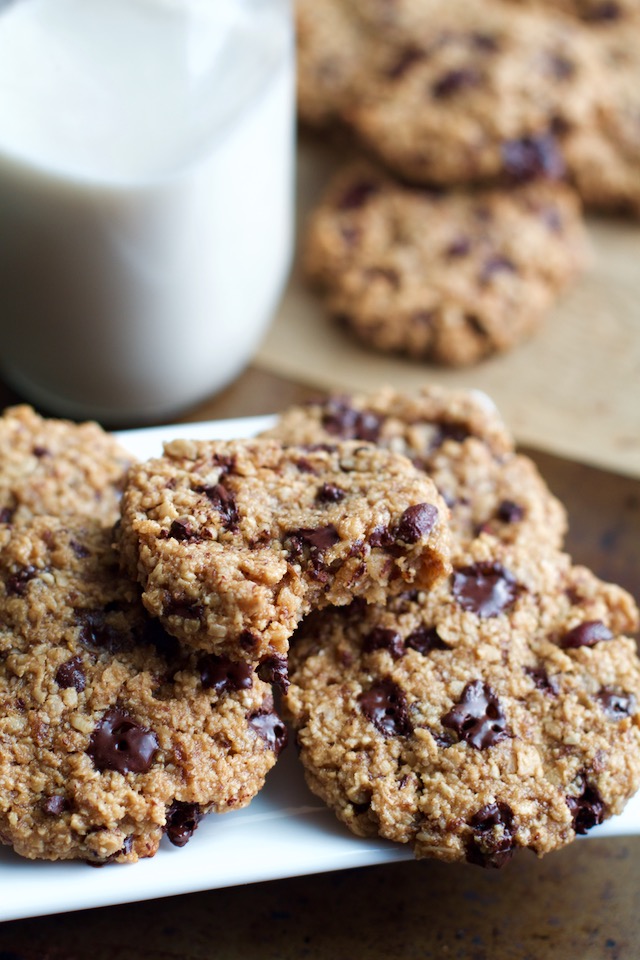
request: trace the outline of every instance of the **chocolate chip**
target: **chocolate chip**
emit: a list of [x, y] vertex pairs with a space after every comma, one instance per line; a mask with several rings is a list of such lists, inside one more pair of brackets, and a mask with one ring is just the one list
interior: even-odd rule
[[412, 732], [412, 726], [409, 719], [406, 697], [402, 689], [392, 679], [383, 679], [374, 684], [370, 689], [360, 694], [358, 699], [362, 712], [384, 736], [409, 736]]
[[15, 508], [5, 507], [0, 510], [0, 523], [8, 524], [12, 522], [13, 517], [15, 513]]
[[96, 647], [111, 653], [131, 646], [131, 638], [115, 627], [109, 622], [104, 611], [76, 611], [80, 625], [78, 637], [79, 642], [88, 647]]
[[449, 258], [456, 258], [465, 256], [470, 252], [472, 244], [470, 238], [466, 236], [460, 236], [449, 245], [445, 251], [445, 255]]
[[590, 647], [600, 642], [613, 639], [613, 634], [603, 622], [598, 620], [585, 621], [565, 633], [560, 641], [560, 646], [565, 649], [576, 649], [582, 647]]
[[468, 862], [485, 867], [502, 868], [511, 858], [515, 848], [513, 829], [513, 810], [505, 803], [497, 802], [485, 806], [472, 816], [469, 823], [474, 833], [466, 849]]
[[504, 170], [511, 177], [520, 182], [532, 179], [539, 176], [553, 179], [557, 179], [563, 176], [565, 171], [565, 164], [555, 139], [549, 133], [506, 141], [502, 146], [501, 152]]
[[368, 653], [378, 650], [387, 650], [394, 660], [398, 659], [405, 653], [405, 644], [400, 635], [395, 630], [380, 627], [376, 627], [364, 637], [363, 644], [363, 652]]
[[227, 657], [209, 654], [199, 658], [198, 665], [203, 689], [212, 689], [219, 694], [229, 691], [236, 691], [250, 688], [252, 684], [253, 671], [251, 665], [243, 661], [233, 661]]
[[472, 43], [475, 48], [484, 52], [490, 53], [498, 51], [500, 47], [498, 40], [495, 36], [485, 33], [475, 32], [471, 34]]
[[287, 692], [289, 686], [288, 673], [288, 663], [286, 657], [274, 654], [262, 660], [257, 669], [257, 676], [264, 682], [273, 684], [279, 688], [283, 693]]
[[163, 612], [165, 616], [176, 616], [183, 619], [190, 619], [192, 620], [201, 619], [204, 613], [204, 609], [201, 603], [194, 599], [183, 597], [174, 597], [165, 591], [163, 598]]
[[522, 506], [511, 500], [505, 498], [499, 505], [496, 512], [497, 518], [503, 522], [508, 523], [520, 522], [524, 517], [525, 512]]
[[409, 635], [404, 642], [406, 646], [426, 656], [433, 650], [446, 650], [450, 649], [446, 643], [440, 637], [435, 627], [420, 626]]
[[190, 518], [186, 517], [173, 519], [168, 532], [168, 536], [179, 541], [191, 540], [197, 536], [197, 532]]
[[615, 0], [606, 0], [588, 10], [583, 14], [584, 19], [590, 22], [613, 21], [619, 19], [622, 13], [620, 6]]
[[513, 261], [509, 258], [503, 255], [495, 254], [486, 260], [482, 266], [479, 279], [482, 284], [486, 284], [498, 273], [517, 273], [517, 268]]
[[462, 90], [476, 87], [482, 84], [482, 76], [475, 68], [465, 67], [451, 70], [441, 76], [432, 86], [431, 90], [434, 96], [439, 99], [447, 98], [458, 93]]
[[71, 540], [70, 545], [73, 552], [78, 559], [84, 559], [90, 556], [90, 550], [83, 544], [75, 540]]
[[305, 547], [309, 550], [312, 560], [319, 560], [326, 550], [330, 548], [340, 541], [340, 536], [332, 523], [320, 528], [302, 528], [288, 532], [285, 536], [285, 543], [288, 547], [289, 555], [294, 559], [300, 559], [304, 554]]
[[316, 495], [317, 502], [322, 503], [334, 503], [342, 501], [346, 496], [346, 491], [334, 484], [330, 483], [324, 483], [319, 489]]
[[250, 725], [254, 730], [265, 742], [270, 749], [273, 750], [277, 757], [287, 744], [288, 738], [287, 728], [275, 711], [261, 712], [250, 715], [248, 719]]
[[343, 439], [357, 439], [369, 442], [378, 442], [383, 418], [371, 411], [362, 411], [354, 409], [350, 404], [349, 398], [341, 397], [334, 397], [326, 402], [322, 419], [322, 423], [326, 431]]
[[183, 847], [191, 838], [203, 816], [199, 803], [191, 803], [174, 800], [168, 809], [166, 815], [165, 832], [170, 842], [177, 847]]
[[575, 65], [572, 61], [562, 54], [554, 52], [547, 55], [547, 63], [549, 72], [555, 79], [562, 80], [572, 77], [575, 73]]
[[220, 515], [223, 527], [229, 532], [233, 532], [238, 529], [239, 517], [237, 506], [233, 492], [231, 491], [220, 482], [212, 486], [199, 486], [195, 488], [195, 492], [204, 494]]
[[458, 443], [462, 443], [471, 436], [469, 430], [462, 424], [443, 422], [435, 425], [435, 430], [430, 443], [430, 450], [433, 451], [442, 445], [445, 441], [450, 440]]
[[155, 733], [137, 723], [123, 710], [116, 707], [107, 711], [92, 733], [86, 752], [92, 759], [97, 769], [101, 771], [112, 770], [125, 774], [130, 772], [143, 773], [149, 770], [159, 747]]
[[509, 608], [516, 601], [519, 591], [519, 587], [513, 575], [498, 563], [481, 562], [454, 571], [452, 592], [455, 599], [462, 609], [474, 613], [483, 619], [497, 616]]
[[260, 643], [260, 639], [248, 630], [244, 630], [239, 634], [238, 640], [243, 649], [250, 651], [256, 650]]
[[489, 685], [479, 680], [470, 683], [464, 688], [461, 699], [441, 720], [442, 725], [454, 730], [462, 740], [477, 749], [484, 749], [494, 745], [510, 736], [507, 730], [506, 719], [499, 700]]
[[388, 69], [387, 74], [388, 78], [392, 80], [397, 80], [403, 77], [411, 68], [424, 59], [426, 55], [425, 51], [418, 48], [408, 47], [402, 51], [400, 55], [393, 65]]
[[408, 507], [403, 513], [394, 531], [396, 539], [408, 544], [416, 543], [431, 532], [438, 519], [438, 510], [433, 504], [425, 503], [420, 503]]
[[44, 457], [50, 455], [50, 451], [45, 447], [41, 445], [35, 445], [32, 449], [33, 455], [39, 459]]
[[350, 185], [337, 202], [337, 208], [342, 211], [358, 209], [365, 205], [368, 200], [378, 192], [379, 186], [374, 181], [360, 180]]
[[597, 699], [600, 703], [605, 714], [612, 720], [619, 720], [631, 715], [636, 712], [637, 704], [636, 699], [634, 695], [618, 691], [610, 687], [603, 687], [597, 695]]
[[50, 816], [59, 817], [63, 812], [69, 808], [68, 802], [64, 796], [58, 795], [53, 795], [48, 797], [43, 798], [41, 805], [42, 812]]
[[536, 667], [524, 667], [525, 672], [532, 680], [536, 688], [543, 692], [554, 696], [558, 694], [559, 690], [559, 685], [556, 677], [549, 677], [547, 672], [542, 666]]
[[28, 565], [19, 569], [8, 577], [6, 584], [7, 592], [19, 596], [24, 596], [29, 582], [37, 576], [39, 571], [34, 565]]
[[79, 693], [85, 689], [86, 684], [86, 680], [80, 656], [75, 656], [60, 665], [56, 673], [56, 681], [59, 687], [64, 689], [72, 687]]
[[571, 796], [566, 796], [566, 802], [573, 816], [573, 826], [576, 833], [583, 835], [591, 828], [603, 822], [604, 818], [604, 802], [596, 788], [585, 784], [581, 794], [577, 797]]

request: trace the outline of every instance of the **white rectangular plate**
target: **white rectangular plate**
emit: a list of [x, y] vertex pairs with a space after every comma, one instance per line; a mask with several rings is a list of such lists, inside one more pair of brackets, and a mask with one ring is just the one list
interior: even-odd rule
[[[23, 860], [6, 849], [0, 850], [0, 921], [124, 903], [255, 882], [409, 859], [412, 852], [404, 846], [354, 838], [306, 788], [295, 750], [290, 746], [268, 777], [264, 790], [242, 811], [204, 818], [190, 844], [179, 850], [164, 840], [155, 858], [128, 865], [112, 865], [97, 870], [76, 862], [47, 863]], [[162, 442], [176, 437], [232, 439], [251, 436], [270, 425], [274, 418], [258, 417], [163, 427], [119, 433], [122, 443], [141, 460], [161, 453]], [[640, 793], [628, 805], [624, 813], [592, 831], [589, 836], [640, 834]]]

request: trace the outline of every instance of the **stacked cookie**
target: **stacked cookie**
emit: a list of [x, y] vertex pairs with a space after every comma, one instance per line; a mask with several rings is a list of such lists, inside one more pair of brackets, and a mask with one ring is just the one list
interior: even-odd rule
[[384, 603], [315, 613], [304, 622], [292, 644], [286, 711], [295, 729], [308, 784], [354, 833], [412, 844], [415, 854], [501, 867], [518, 847], [530, 848], [540, 855], [559, 847], [621, 809], [640, 784], [640, 667], [634, 642], [624, 635], [638, 628], [637, 606], [623, 589], [603, 583], [561, 551], [566, 516], [529, 459], [517, 454], [496, 412], [482, 395], [449, 393], [431, 388], [412, 398], [387, 390], [372, 396], [346, 397], [288, 411], [271, 433], [286, 443], [331, 443], [343, 437], [365, 437], [383, 447], [400, 450], [433, 478], [451, 510], [452, 574], [428, 591], [408, 590]]
[[589, 260], [578, 195], [590, 208], [640, 211], [638, 112], [640, 11], [637, 5], [491, 2], [447, 3], [437, 0], [361, 4], [346, 0], [298, 0], [296, 7], [298, 50], [298, 103], [301, 120], [312, 126], [338, 124], [350, 131], [358, 148], [369, 155], [368, 163], [339, 171], [309, 224], [304, 257], [307, 275], [323, 296], [329, 310], [368, 345], [449, 365], [467, 365], [513, 346], [537, 327], [560, 293], [574, 281]]
[[567, 517], [530, 460], [518, 454], [498, 414], [484, 395], [428, 388], [414, 397], [386, 390], [372, 396], [340, 397], [286, 411], [268, 434], [249, 441], [171, 441], [159, 458], [136, 464], [99, 427], [42, 420], [26, 408], [10, 409], [0, 420], [0, 690], [4, 707], [0, 723], [0, 838], [25, 857], [123, 863], [154, 855], [164, 834], [178, 847], [187, 842], [204, 814], [239, 809], [257, 795], [288, 737], [274, 706], [274, 686], [295, 732], [309, 785], [353, 832], [412, 844], [416, 854], [500, 866], [520, 846], [546, 854], [619, 810], [640, 785], [640, 664], [627, 633], [637, 628], [636, 604], [622, 589], [602, 583], [561, 552]]
[[137, 466], [98, 426], [46, 421], [19, 407], [0, 419], [2, 521], [0, 527], [0, 688], [4, 709], [0, 724], [0, 837], [27, 858], [80, 859], [95, 863], [132, 861], [154, 855], [164, 833], [176, 846], [184, 845], [204, 814], [239, 809], [258, 792], [286, 741], [286, 729], [274, 709], [272, 683], [286, 689], [288, 639], [306, 612], [359, 598], [377, 603], [406, 589], [427, 589], [450, 570], [447, 509], [431, 480], [400, 454], [353, 442], [316, 450], [286, 448], [274, 441], [170, 444], [163, 458]]

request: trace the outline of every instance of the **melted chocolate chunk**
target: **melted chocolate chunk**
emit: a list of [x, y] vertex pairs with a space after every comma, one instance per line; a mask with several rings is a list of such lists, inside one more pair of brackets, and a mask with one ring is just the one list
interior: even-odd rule
[[392, 80], [397, 80], [402, 78], [411, 68], [424, 59], [426, 55], [425, 51], [418, 48], [408, 47], [403, 50], [398, 58], [392, 66], [388, 69], [387, 74], [388, 78]]
[[285, 543], [288, 547], [289, 556], [293, 559], [300, 559], [304, 557], [306, 548], [314, 568], [322, 567], [322, 557], [325, 551], [340, 541], [340, 536], [332, 523], [320, 528], [303, 528], [287, 533], [285, 537]]
[[559, 685], [556, 677], [549, 677], [547, 672], [542, 666], [536, 667], [524, 667], [525, 672], [532, 680], [536, 688], [543, 692], [554, 696], [558, 694], [559, 690]]
[[581, 794], [577, 797], [567, 796], [566, 802], [573, 816], [573, 826], [576, 833], [583, 835], [587, 833], [589, 829], [603, 822], [604, 818], [604, 802], [596, 788], [585, 784]]
[[564, 634], [560, 641], [560, 646], [566, 649], [576, 649], [582, 647], [590, 647], [600, 642], [613, 639], [613, 634], [603, 622], [598, 620], [585, 621], [570, 630]]
[[254, 651], [260, 643], [259, 638], [248, 630], [243, 630], [238, 638], [239, 643], [246, 651]]
[[60, 665], [56, 673], [56, 681], [59, 687], [64, 689], [73, 687], [79, 693], [85, 689], [86, 684], [86, 680], [81, 658], [76, 655]]
[[8, 593], [20, 596], [24, 596], [29, 582], [37, 576], [39, 572], [35, 566], [28, 565], [21, 568], [9, 576], [6, 582], [6, 588]]
[[565, 164], [555, 139], [551, 134], [542, 134], [537, 136], [526, 137], [505, 142], [501, 151], [504, 170], [511, 177], [517, 181], [521, 182], [540, 177], [555, 179], [561, 178], [565, 172]]
[[511, 858], [515, 848], [513, 825], [513, 810], [505, 803], [498, 802], [487, 805], [479, 810], [471, 819], [469, 823], [473, 831], [473, 835], [467, 847], [467, 861], [485, 867], [502, 868]]
[[444, 74], [433, 84], [431, 89], [434, 97], [440, 99], [447, 98], [452, 96], [463, 90], [480, 86], [482, 82], [482, 76], [478, 71], [472, 68], [467, 67], [463, 68], [453, 69]]
[[316, 501], [320, 503], [332, 503], [341, 502], [346, 496], [346, 491], [334, 484], [328, 483], [324, 483], [319, 489], [316, 495]]
[[363, 641], [363, 652], [368, 653], [378, 650], [387, 650], [394, 660], [398, 659], [405, 653], [405, 645], [400, 634], [393, 630], [380, 627], [376, 627], [370, 633], [366, 635]]
[[498, 563], [482, 562], [456, 570], [453, 576], [453, 596], [462, 609], [473, 613], [482, 618], [488, 618], [498, 616], [512, 606], [518, 596], [519, 588], [514, 576]]
[[373, 724], [380, 733], [385, 736], [409, 736], [412, 732], [412, 726], [409, 718], [406, 697], [402, 689], [392, 679], [383, 679], [374, 684], [370, 689], [360, 694], [358, 699], [362, 712]]
[[65, 797], [58, 795], [53, 795], [48, 797], [43, 798], [41, 805], [42, 812], [47, 815], [55, 817], [59, 816], [70, 807]]
[[168, 536], [179, 541], [183, 541], [196, 539], [198, 535], [191, 519], [187, 517], [173, 519], [168, 532]]
[[523, 507], [512, 500], [504, 499], [499, 505], [495, 514], [499, 520], [506, 523], [511, 523], [520, 522], [524, 517], [525, 512]]
[[337, 206], [338, 210], [345, 211], [358, 209], [364, 206], [368, 200], [378, 192], [379, 186], [374, 181], [360, 180], [350, 185], [342, 195], [338, 201]]
[[130, 772], [143, 773], [149, 770], [159, 747], [155, 733], [134, 721], [124, 710], [115, 707], [108, 710], [95, 728], [86, 751], [93, 761], [96, 768], [101, 771], [112, 770], [125, 774]]
[[253, 672], [251, 665], [243, 661], [233, 661], [226, 657], [209, 654], [200, 658], [198, 663], [203, 689], [212, 689], [218, 694], [229, 691], [234, 691], [251, 688], [252, 684]]
[[195, 491], [204, 494], [220, 515], [223, 527], [230, 532], [234, 532], [238, 530], [239, 516], [237, 506], [233, 492], [227, 489], [221, 482], [212, 486], [195, 487]]
[[341, 397], [334, 397], [327, 401], [324, 408], [322, 423], [327, 432], [343, 439], [356, 439], [375, 443], [379, 438], [383, 418], [371, 411], [362, 411], [354, 409], [350, 404], [349, 398]]
[[605, 714], [612, 720], [620, 720], [635, 713], [637, 708], [636, 696], [618, 691], [610, 687], [603, 687], [597, 695], [597, 699], [600, 703]]
[[131, 638], [108, 622], [107, 615], [102, 609], [97, 611], [78, 611], [77, 613], [80, 624], [78, 639], [84, 646], [97, 648], [112, 653], [127, 647], [131, 645]]
[[615, 21], [621, 17], [622, 12], [618, 3], [613, 0], [603, 0], [605, 1], [593, 7], [583, 14], [584, 19], [590, 22]]
[[517, 273], [517, 268], [513, 261], [504, 255], [496, 254], [487, 259], [483, 265], [480, 274], [480, 283], [486, 284], [498, 273]]
[[13, 517], [15, 513], [15, 508], [5, 507], [0, 510], [0, 523], [8, 524], [12, 522]]
[[201, 619], [204, 613], [204, 609], [201, 603], [194, 599], [183, 597], [174, 597], [166, 591], [163, 598], [163, 612], [165, 616], [176, 616], [183, 619]]
[[199, 803], [190, 803], [175, 800], [167, 810], [165, 828], [166, 835], [171, 843], [178, 847], [183, 847], [191, 838], [203, 816]]
[[174, 637], [170, 635], [156, 619], [146, 618], [143, 624], [140, 637], [140, 642], [152, 646], [160, 657], [167, 661], [175, 661], [179, 659], [183, 652], [182, 648], [178, 640]]
[[286, 656], [273, 655], [264, 659], [259, 665], [257, 669], [258, 677], [264, 682], [273, 684], [279, 688], [283, 693], [287, 692], [289, 686], [288, 673], [288, 664]]
[[429, 535], [436, 523], [438, 518], [438, 510], [433, 504], [422, 503], [409, 506], [403, 513], [395, 529], [395, 538], [407, 544], [417, 543], [422, 537]]
[[405, 645], [426, 656], [433, 650], [446, 650], [451, 649], [440, 637], [435, 627], [429, 628], [421, 625], [406, 638]]
[[470, 238], [466, 236], [460, 236], [448, 246], [445, 252], [445, 256], [451, 259], [466, 256], [470, 251], [472, 246]]
[[441, 446], [446, 440], [451, 440], [457, 443], [462, 443], [471, 436], [467, 428], [462, 424], [447, 422], [443, 422], [435, 425], [436, 429], [430, 443], [430, 449], [434, 450]]
[[287, 744], [288, 738], [287, 728], [275, 711], [263, 711], [252, 714], [249, 718], [249, 723], [259, 737], [260, 736], [265, 742], [269, 749], [273, 750], [277, 757]]
[[71, 548], [78, 559], [83, 559], [87, 558], [90, 554], [90, 550], [83, 544], [75, 540], [71, 540], [70, 543]]
[[493, 746], [510, 736], [507, 730], [506, 718], [496, 695], [488, 684], [476, 679], [464, 688], [461, 700], [441, 720], [442, 725], [455, 731], [460, 739], [477, 749], [483, 749]]

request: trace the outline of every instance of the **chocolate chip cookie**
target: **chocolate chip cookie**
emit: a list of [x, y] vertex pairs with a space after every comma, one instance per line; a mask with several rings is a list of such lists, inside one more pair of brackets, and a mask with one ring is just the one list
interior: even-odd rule
[[541, 325], [550, 307], [580, 274], [587, 261], [588, 243], [577, 196], [565, 185], [541, 182], [510, 189], [441, 194], [405, 187], [369, 164], [357, 162], [338, 172], [308, 224], [304, 261], [307, 277], [324, 298], [328, 311], [368, 345], [387, 353], [400, 353], [450, 366], [471, 365], [497, 352], [507, 351]]
[[531, 460], [514, 452], [513, 441], [491, 400], [481, 392], [449, 390], [430, 385], [413, 395], [386, 388], [369, 395], [337, 396], [284, 411], [275, 427], [265, 433], [285, 444], [308, 444], [329, 443], [350, 438], [370, 441], [403, 454], [432, 478], [449, 507], [454, 552], [481, 533], [489, 534], [507, 543], [526, 542], [530, 549], [561, 545], [566, 528], [566, 515], [563, 507], [551, 493]]
[[187, 842], [204, 813], [230, 811], [246, 805], [258, 791], [286, 740], [286, 729], [274, 711], [271, 688], [246, 664], [232, 664], [226, 658], [187, 652], [144, 613], [137, 586], [121, 576], [108, 532], [93, 520], [40, 517], [19, 527], [0, 527], [0, 696], [3, 706], [0, 722], [0, 839], [26, 858], [82, 859], [95, 863], [126, 862], [154, 855], [164, 833], [178, 847]]
[[610, 90], [610, 95], [600, 112], [597, 124], [575, 129], [566, 138], [565, 154], [569, 173], [585, 204], [592, 209], [625, 213], [640, 216], [640, 8], [634, 18], [628, 17], [612, 24], [592, 27], [592, 36], [597, 37], [599, 52]]
[[384, 606], [328, 611], [309, 618], [292, 641], [287, 709], [295, 728], [308, 784], [354, 833], [412, 844], [416, 856], [500, 867], [522, 846], [542, 855], [563, 845], [621, 809], [640, 784], [640, 668], [634, 642], [623, 634], [638, 628], [637, 608], [623, 589], [602, 583], [585, 568], [573, 566], [567, 556], [551, 551], [542, 559], [519, 546], [508, 546], [482, 535], [455, 562], [452, 576], [426, 595], [414, 590]]
[[449, 571], [448, 511], [431, 480], [400, 455], [355, 442], [284, 448], [274, 440], [221, 442], [175, 441], [165, 446], [165, 456], [131, 469], [122, 502], [122, 519], [118, 539], [124, 569], [141, 581], [145, 608], [186, 644], [225, 656], [260, 663], [265, 676], [283, 672], [289, 638], [300, 619], [315, 607], [347, 604], [356, 595], [376, 603], [410, 585], [426, 588]]
[[134, 458], [95, 423], [76, 424], [68, 421], [42, 418], [29, 407], [23, 405], [7, 409], [0, 418], [0, 523], [21, 523], [36, 515], [83, 515], [98, 518], [107, 525], [116, 521], [119, 510], [119, 500], [126, 470]]

